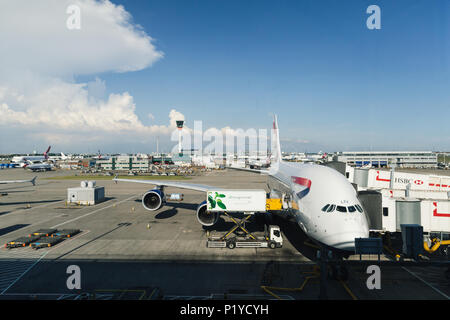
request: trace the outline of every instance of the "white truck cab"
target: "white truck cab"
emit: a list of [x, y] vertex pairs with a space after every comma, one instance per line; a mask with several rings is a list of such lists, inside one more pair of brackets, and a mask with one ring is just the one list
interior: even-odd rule
[[270, 225], [269, 228], [269, 246], [271, 249], [274, 244], [276, 246], [272, 248], [281, 247], [282, 247], [283, 241], [283, 239], [281, 235], [281, 231], [279, 227], [279, 226], [274, 225]]

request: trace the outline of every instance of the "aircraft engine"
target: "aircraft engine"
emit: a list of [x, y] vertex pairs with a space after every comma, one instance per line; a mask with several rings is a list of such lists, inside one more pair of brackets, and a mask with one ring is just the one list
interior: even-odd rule
[[148, 210], [153, 211], [157, 210], [162, 207], [165, 203], [165, 196], [164, 194], [161, 190], [155, 189], [146, 192], [142, 198], [142, 203], [144, 208]]
[[219, 213], [217, 212], [208, 212], [207, 209], [207, 205], [206, 201], [204, 201], [198, 206], [197, 211], [197, 218], [200, 223], [204, 226], [212, 226], [217, 222], [219, 217]]

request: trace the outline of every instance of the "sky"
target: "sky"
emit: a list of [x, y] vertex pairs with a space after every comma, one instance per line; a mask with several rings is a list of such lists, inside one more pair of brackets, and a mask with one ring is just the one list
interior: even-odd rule
[[[117, 0], [107, 1], [85, 0], [0, 0], [0, 153], [43, 151], [51, 144], [54, 152], [65, 152], [148, 153], [155, 151], [158, 136], [161, 150], [170, 151], [176, 143], [171, 137], [177, 119], [184, 119], [189, 130], [196, 121], [202, 121], [204, 131], [223, 132], [224, 128], [239, 129], [271, 129], [272, 115], [277, 113], [283, 151], [315, 152], [321, 151], [396, 150], [450, 150], [450, 3], [446, 1], [333, 1], [167, 0], [163, 1]], [[372, 15], [365, 10], [375, 3], [381, 10], [381, 29], [369, 29], [365, 22]], [[74, 4], [80, 8], [80, 29], [69, 30], [67, 8]]]

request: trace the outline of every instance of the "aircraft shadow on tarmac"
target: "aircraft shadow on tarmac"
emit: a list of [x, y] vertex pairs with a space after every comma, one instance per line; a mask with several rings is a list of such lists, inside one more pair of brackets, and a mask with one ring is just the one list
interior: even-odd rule
[[164, 207], [164, 211], [162, 211], [155, 215], [156, 220], [157, 219], [166, 219], [170, 218], [174, 216], [178, 213], [178, 209], [184, 209], [196, 211], [198, 204], [180, 203], [169, 203]]
[[[237, 224], [224, 218], [224, 216], [220, 216], [218, 220], [214, 225], [209, 227], [207, 226], [202, 226], [205, 231], [227, 232]], [[242, 226], [250, 233], [257, 232], [264, 232], [264, 225], [259, 217], [253, 217]], [[245, 216], [241, 215], [231, 215], [235, 220], [239, 222]], [[238, 227], [237, 232], [240, 236], [244, 232]]]
[[310, 245], [304, 243], [312, 244], [311, 240], [298, 225], [298, 224], [292, 221], [283, 219], [281, 218], [275, 217], [275, 222], [280, 228], [284, 236], [291, 244], [297, 251], [309, 259], [314, 261], [318, 258], [316, 256], [318, 248], [314, 248]]
[[170, 209], [162, 211], [155, 215], [154, 219], [166, 219], [170, 218], [174, 216], [178, 213], [178, 209], [177, 211], [176, 208], [170, 208]]
[[[265, 215], [255, 215], [245, 225], [245, 229], [251, 233], [254, 232], [264, 232], [264, 224], [269, 225], [271, 224], [279, 226], [283, 235], [299, 253], [313, 261], [316, 259], [316, 253], [318, 249], [311, 246], [312, 242], [309, 238], [295, 222], [275, 216]], [[235, 224], [227, 219], [226, 221], [222, 215], [216, 224], [211, 227], [202, 226], [205, 231], [210, 231], [225, 232], [231, 229]], [[233, 216], [233, 218], [243, 219], [244, 215]]]
[[24, 227], [29, 226], [29, 224], [16, 224], [11, 226], [3, 228], [0, 229], [0, 236], [2, 236], [11, 232], [15, 231]]
[[[184, 203], [174, 203], [170, 202], [172, 203], [168, 203], [160, 209], [158, 209], [162, 211], [156, 213], [155, 218], [158, 219], [166, 219], [170, 218], [174, 216], [178, 213], [178, 209], [184, 209], [196, 211], [198, 204]], [[142, 203], [141, 199], [136, 199], [135, 202]]]
[[0, 205], [18, 205], [23, 204], [21, 205], [32, 204], [36, 204], [47, 203], [58, 202], [62, 200], [63, 199], [57, 199], [53, 200], [48, 200], [34, 201], [30, 201], [12, 202], [0, 202]]
[[[279, 226], [284, 236], [299, 253], [311, 260], [315, 260], [318, 248], [313, 248], [314, 244], [299, 226], [295, 222], [275, 216], [270, 217], [270, 215], [255, 215], [245, 225], [245, 229], [251, 233], [256, 232], [264, 232], [264, 224], [274, 224]], [[178, 208], [186, 209], [196, 211], [198, 204], [182, 203], [167, 203], [162, 212], [158, 212], [155, 216], [155, 219], [168, 219], [174, 217], [178, 212]], [[206, 231], [227, 232], [236, 225], [233, 222], [221, 216], [215, 225], [209, 227], [201, 226], [206, 233]], [[236, 220], [240, 220], [244, 218], [243, 214], [232, 215]], [[243, 235], [243, 231], [238, 228], [237, 234]], [[137, 199], [134, 201], [141, 203], [141, 200]]]

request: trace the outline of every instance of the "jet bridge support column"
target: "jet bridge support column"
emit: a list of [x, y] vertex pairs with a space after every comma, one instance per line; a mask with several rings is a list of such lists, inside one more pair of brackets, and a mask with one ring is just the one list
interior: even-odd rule
[[326, 300], [328, 299], [327, 290], [327, 286], [328, 264], [328, 251], [324, 246], [320, 246], [322, 247], [318, 253], [319, 257], [320, 269], [320, 288], [319, 299], [322, 300]]

